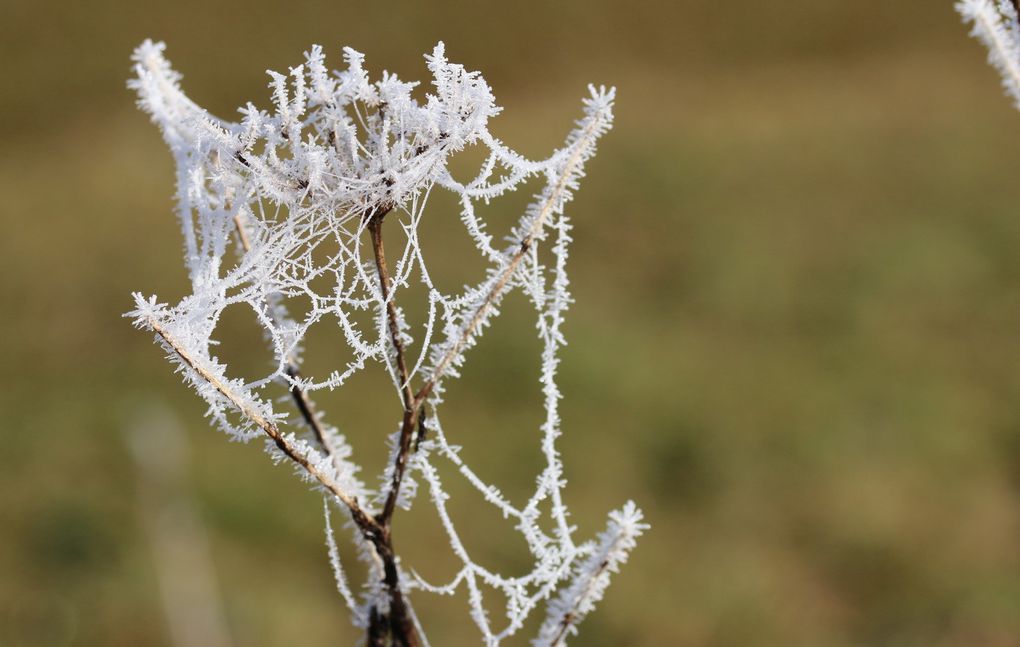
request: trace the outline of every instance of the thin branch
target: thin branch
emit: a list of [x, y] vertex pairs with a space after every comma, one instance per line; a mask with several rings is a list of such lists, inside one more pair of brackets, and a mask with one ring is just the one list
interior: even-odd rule
[[386, 260], [382, 232], [383, 220], [392, 207], [381, 207], [370, 214], [367, 227], [371, 235], [377, 272], [380, 283], [381, 295], [385, 304], [388, 328], [396, 357], [396, 366], [399, 378], [402, 386], [401, 391], [405, 410], [411, 409], [413, 404], [413, 393], [409, 384], [409, 375], [405, 355], [405, 349], [400, 334], [395, 303], [391, 296], [391, 281]]
[[248, 235], [247, 230], [241, 218], [241, 213], [239, 212], [234, 215], [233, 220], [240, 239], [241, 244], [243, 249], [246, 253], [250, 251], [251, 247], [250, 239]]
[[409, 410], [405, 410], [401, 426], [398, 450], [395, 459], [393, 473], [390, 486], [384, 506], [383, 511], [378, 518], [381, 523], [388, 532], [398, 498], [400, 489], [406, 468], [407, 460], [413, 445], [413, 439], [418, 426], [418, 420], [421, 403]]
[[383, 562], [384, 572], [384, 582], [390, 596], [390, 611], [388, 619], [395, 643], [401, 647], [418, 647], [421, 643], [409, 613], [399, 585], [399, 574], [388, 527], [382, 524], [362, 509], [355, 498], [346, 493], [331, 477], [320, 470], [297, 448], [283, 435], [275, 425], [246, 403], [225, 383], [200, 365], [192, 355], [151, 315], [145, 322], [180, 358], [184, 363], [228, 400], [241, 414], [265, 432], [283, 453], [336, 496], [349, 510], [353, 519], [366, 539], [370, 542]]
[[563, 644], [570, 628], [583, 619], [583, 614], [581, 614], [579, 608], [582, 602], [586, 600], [594, 587], [593, 585], [597, 578], [608, 568], [610, 561], [607, 559], [601, 562], [597, 571], [592, 574], [586, 585], [585, 589], [575, 602], [575, 603], [563, 616], [559, 624], [559, 628], [552, 641], [549, 642], [549, 647], [558, 647]]
[[[382, 232], [383, 219], [392, 206], [382, 206], [369, 213], [367, 227], [370, 232], [382, 299], [385, 304], [388, 331], [394, 350], [397, 376], [400, 381], [404, 412], [398, 449], [394, 463], [393, 474], [383, 510], [375, 519], [381, 527], [383, 535], [380, 542], [376, 543], [376, 549], [383, 561], [384, 571], [384, 583], [390, 593], [390, 609], [387, 617], [389, 632], [396, 645], [416, 647], [421, 643], [416, 627], [400, 592], [399, 573], [397, 569], [391, 534], [391, 521], [404, 475], [417, 421], [420, 404], [415, 401], [411, 387], [404, 346], [400, 336], [400, 330], [385, 253]], [[369, 642], [379, 639], [379, 626], [374, 619], [369, 632]]]
[[[327, 454], [331, 456], [336, 452], [319, 418], [313, 402], [302, 388], [293, 382], [290, 387], [290, 391], [297, 407], [303, 418], [313, 432], [317, 440]], [[288, 377], [295, 381], [300, 378], [300, 373], [296, 364], [292, 361], [288, 361], [285, 370]]]
[[383, 510], [377, 519], [388, 532], [398, 498], [407, 463], [407, 458], [412, 447], [412, 440], [417, 427], [420, 404], [415, 398], [411, 386], [405, 355], [405, 350], [400, 334], [395, 303], [391, 296], [391, 281], [386, 260], [382, 232], [383, 219], [391, 209], [383, 206], [369, 215], [368, 228], [371, 235], [377, 272], [380, 283], [381, 295], [385, 303], [388, 328], [395, 353], [395, 361], [398, 377], [400, 381], [404, 410], [399, 439], [399, 446], [395, 456], [392, 477]]
[[[588, 600], [592, 593], [598, 580], [611, 564], [611, 559], [607, 557], [599, 563], [598, 569], [591, 573], [582, 592], [578, 596], [569, 610], [565, 612], [559, 624], [559, 628], [552, 641], [548, 643], [549, 647], [558, 647], [563, 644], [570, 629], [584, 618], [586, 614], [582, 613], [580, 608], [583, 603]], [[621, 542], [623, 538], [622, 534], [615, 539], [606, 555], [610, 554]]]
[[350, 510], [352, 517], [369, 540], [383, 533], [378, 523], [361, 508], [356, 499], [343, 490], [336, 481], [313, 464], [308, 458], [283, 435], [277, 427], [249, 405], [224, 382], [204, 368], [200, 364], [154, 317], [147, 317], [146, 325], [165, 342], [184, 363], [228, 400], [245, 417], [261, 429], [285, 455], [331, 492]]
[[380, 282], [382, 296], [385, 301], [388, 327], [395, 353], [395, 360], [404, 406], [404, 412], [401, 426], [398, 449], [395, 456], [392, 477], [382, 513], [377, 518], [389, 536], [390, 525], [395, 509], [406, 468], [408, 456], [417, 443], [413, 442], [417, 434], [419, 441], [424, 435], [423, 422], [420, 417], [423, 401], [416, 399], [410, 384], [410, 378], [407, 366], [405, 349], [400, 334], [395, 303], [391, 296], [391, 285], [382, 234], [383, 219], [391, 208], [382, 208], [372, 214], [368, 223], [368, 228], [371, 235], [377, 271]]

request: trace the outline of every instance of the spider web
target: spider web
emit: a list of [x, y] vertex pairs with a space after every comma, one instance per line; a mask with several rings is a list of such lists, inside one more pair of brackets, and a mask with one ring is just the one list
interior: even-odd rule
[[[614, 91], [590, 86], [583, 113], [561, 148], [542, 161], [526, 159], [489, 134], [488, 121], [500, 111], [484, 78], [446, 60], [442, 43], [425, 59], [432, 74], [432, 92], [421, 103], [411, 95], [416, 85], [387, 74], [371, 83], [359, 53], [345, 48], [346, 70], [330, 73], [317, 45], [286, 75], [269, 72], [274, 104], [272, 113], [247, 104], [238, 123], [217, 120], [182, 94], [179, 76], [163, 56], [164, 44], [146, 41], [134, 53], [136, 78], [129, 83], [169, 144], [177, 165], [177, 202], [192, 293], [173, 306], [136, 293], [135, 325], [154, 332], [172, 362], [209, 405], [209, 416], [231, 437], [245, 441], [262, 436], [267, 424], [285, 431], [266, 448], [279, 461], [297, 456], [371, 514], [381, 509], [394, 469], [392, 459], [373, 490], [362, 481], [350, 447], [335, 428], [322, 425], [313, 439], [300, 422], [275, 409], [265, 390], [278, 383], [310, 400], [318, 390], [338, 388], [373, 362], [385, 367], [398, 397], [413, 383], [426, 384], [427, 434], [409, 457], [398, 505], [409, 509], [419, 489], [426, 489], [461, 567], [451, 581], [436, 585], [401, 567], [402, 590], [451, 594], [462, 588], [467, 590], [471, 615], [488, 646], [516, 633], [534, 608], [548, 600], [546, 618], [534, 645], [562, 644], [593, 605], [646, 526], [633, 503], [611, 514], [607, 528], [595, 541], [577, 542], [561, 495], [565, 482], [556, 440], [561, 433], [556, 379], [564, 314], [571, 301], [566, 265], [571, 225], [564, 211], [600, 138], [611, 126]], [[456, 377], [467, 353], [497, 314], [503, 296], [517, 289], [533, 304], [542, 351], [541, 381], [545, 408], [541, 447], [545, 462], [529, 500], [518, 507], [464, 462], [443, 431], [440, 415], [445, 380]], [[448, 495], [439, 478], [439, 465], [452, 466], [525, 540], [535, 564], [525, 575], [507, 577], [473, 561], [447, 510]], [[488, 269], [475, 285], [453, 292], [440, 290], [430, 273], [418, 234], [431, 191], [452, 191], [460, 205], [460, 220]], [[274, 356], [274, 370], [252, 381], [227, 376], [227, 366], [215, 356], [214, 330], [225, 309], [238, 303], [251, 309]], [[386, 606], [378, 557], [351, 521], [352, 537], [371, 573], [360, 602], [348, 584], [329, 519], [328, 502], [347, 503], [325, 488], [327, 545], [338, 588], [357, 626], [367, 627], [369, 608]], [[324, 377], [300, 375], [302, 342], [311, 327], [327, 321], [339, 328], [353, 359]], [[515, 226], [497, 242], [475, 207], [518, 188], [533, 177], [545, 182]], [[384, 286], [367, 235], [374, 217], [395, 213], [406, 235]], [[417, 355], [407, 357], [406, 382], [398, 368], [398, 353], [411, 346], [411, 329], [396, 303], [414, 282], [425, 287], [427, 302]], [[457, 182], [447, 168], [450, 156], [470, 145], [482, 145], [488, 153], [475, 178]], [[487, 586], [506, 597], [506, 613], [501, 629], [489, 618], [483, 598]], [[398, 447], [396, 434], [389, 440], [395, 457]], [[552, 262], [540, 261], [540, 247]]]

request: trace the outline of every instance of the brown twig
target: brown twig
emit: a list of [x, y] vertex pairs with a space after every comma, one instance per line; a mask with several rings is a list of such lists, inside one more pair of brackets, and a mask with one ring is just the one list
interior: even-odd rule
[[[549, 643], [550, 647], [559, 647], [564, 641], [571, 626], [584, 619], [584, 615], [580, 611], [580, 606], [591, 594], [596, 581], [606, 571], [611, 561], [607, 558], [601, 561], [598, 568], [589, 577], [582, 592], [574, 601], [572, 606], [563, 616], [559, 624], [559, 628], [553, 640]], [[614, 551], [621, 540], [622, 534], [613, 541], [612, 546], [604, 552], [608, 554]]]
[[[392, 204], [381, 205], [368, 212], [365, 223], [371, 237], [381, 296], [385, 305], [387, 326], [394, 352], [396, 373], [400, 383], [403, 411], [398, 447], [394, 461], [391, 481], [382, 512], [374, 518], [382, 533], [379, 542], [373, 542], [384, 566], [384, 583], [391, 597], [389, 615], [383, 618], [374, 608], [369, 633], [369, 644], [383, 639], [380, 622], [388, 626], [392, 641], [400, 646], [415, 647], [421, 643], [401, 594], [392, 541], [391, 524], [410, 453], [417, 433], [419, 439], [424, 436], [424, 421], [420, 419], [424, 403], [455, 359], [474, 336], [488, 313], [501, 299], [510, 281], [552, 214], [554, 206], [559, 201], [576, 166], [580, 163], [584, 148], [579, 145], [569, 158], [558, 180], [516, 250], [479, 307], [473, 314], [460, 337], [440, 360], [429, 379], [417, 393], [413, 391], [400, 332], [395, 301], [393, 297], [382, 232], [384, 218], [393, 208]], [[580, 139], [585, 140], [595, 124]]]
[[[295, 383], [292, 383], [290, 390], [296, 406], [307, 424], [312, 430], [317, 440], [327, 454], [332, 456], [335, 450], [320, 420], [314, 404], [303, 389]], [[299, 370], [294, 362], [289, 361], [285, 367], [286, 374], [293, 380], [300, 378]]]
[[413, 400], [413, 393], [408, 383], [409, 377], [405, 356], [405, 349], [400, 334], [395, 303], [391, 296], [391, 281], [389, 275], [382, 235], [383, 220], [392, 207], [381, 207], [370, 214], [367, 226], [371, 235], [377, 272], [380, 283], [381, 295], [385, 303], [388, 329], [395, 351], [397, 372], [402, 384], [401, 391], [405, 410], [412, 408]]
[[348, 494], [328, 475], [322, 471], [273, 424], [243, 400], [231, 387], [205, 368], [152, 316], [146, 320], [147, 326], [168, 345], [171, 350], [190, 368], [224, 397], [246, 418], [261, 429], [288, 458], [300, 467], [333, 494], [348, 508], [355, 523], [366, 540], [371, 543], [383, 563], [384, 582], [390, 597], [390, 611], [385, 617], [393, 643], [398, 647], [418, 647], [421, 643], [399, 585], [399, 576], [389, 530], [360, 506], [356, 498]]
[[[383, 513], [376, 517], [369, 516], [351, 497], [344, 498], [331, 488], [347, 506], [363, 535], [373, 546], [382, 563], [384, 584], [389, 595], [389, 614], [381, 614], [375, 607], [371, 611], [372, 620], [368, 636], [370, 645], [384, 645], [387, 635], [398, 647], [417, 647], [421, 642], [400, 589], [399, 577], [389, 523], [406, 465], [407, 451], [412, 433], [406, 434], [402, 433], [395, 474]], [[416, 424], [417, 410], [413, 405], [413, 393], [408, 383], [409, 379], [403, 343], [400, 338], [395, 305], [390, 297], [390, 280], [386, 263], [381, 231], [382, 221], [389, 208], [373, 212], [368, 226], [371, 233], [383, 298], [386, 303], [388, 327], [395, 350], [398, 375], [403, 385], [402, 391], [406, 421], [410, 414], [412, 432]], [[156, 329], [157, 323], [152, 321], [153, 328], [187, 363], [229, 399], [248, 417], [265, 431], [285, 454], [323, 482], [322, 478], [311, 471], [308, 461], [287, 447], [286, 441], [273, 425], [265, 426], [251, 414], [258, 414], [242, 407], [240, 401], [227, 395], [212, 375], [201, 371], [165, 333]], [[297, 408], [325, 451], [332, 455], [333, 449], [312, 404], [305, 391], [293, 382], [290, 389]], [[251, 248], [251, 243], [243, 222], [238, 213], [234, 218], [242, 247], [247, 253]], [[299, 377], [299, 370], [296, 362], [288, 356], [285, 367], [286, 374], [294, 381]]]
[[379, 524], [361, 508], [356, 499], [347, 493], [328, 475], [312, 464], [308, 457], [290, 442], [275, 425], [246, 403], [232, 388], [206, 369], [153, 317], [149, 317], [146, 321], [147, 326], [167, 344], [178, 357], [200, 377], [208, 383], [222, 395], [245, 417], [261, 429], [285, 455], [336, 496], [350, 511], [353, 518], [366, 535], [381, 535], [382, 529]]
[[[420, 407], [416, 405], [411, 387], [404, 344], [401, 338], [395, 302], [392, 297], [391, 284], [382, 233], [383, 220], [392, 207], [382, 206], [369, 213], [367, 227], [370, 234], [382, 299], [385, 304], [387, 326], [394, 352], [397, 377], [400, 381], [402, 401], [404, 410], [399, 442], [393, 469], [393, 474], [382, 512], [375, 518], [383, 530], [383, 539], [380, 554], [384, 567], [384, 583], [391, 594], [390, 611], [387, 620], [390, 633], [395, 643], [412, 647], [420, 644], [420, 639], [403, 600], [399, 595], [399, 576], [396, 566], [391, 533], [391, 522], [411, 447]], [[378, 634], [378, 625], [370, 634]]]
[[395, 303], [391, 295], [391, 286], [382, 234], [383, 219], [391, 208], [386, 207], [377, 209], [369, 216], [368, 227], [372, 240], [377, 273], [380, 283], [381, 295], [385, 304], [390, 341], [394, 349], [397, 376], [401, 383], [401, 392], [404, 408], [399, 441], [399, 446], [395, 459], [392, 478], [383, 509], [378, 518], [383, 527], [388, 530], [399, 494], [414, 433], [417, 427], [420, 407], [416, 401], [410, 385], [404, 346], [401, 339]]

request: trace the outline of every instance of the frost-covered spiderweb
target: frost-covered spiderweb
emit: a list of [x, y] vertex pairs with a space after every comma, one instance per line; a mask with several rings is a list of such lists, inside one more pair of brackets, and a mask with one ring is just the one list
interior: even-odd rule
[[[461, 567], [451, 582], [430, 584], [394, 557], [402, 595], [425, 591], [448, 594], [466, 588], [472, 618], [489, 646], [519, 631], [529, 613], [544, 602], [548, 611], [535, 645], [562, 644], [592, 607], [646, 526], [632, 502], [610, 515], [607, 528], [593, 541], [577, 542], [561, 497], [565, 480], [555, 442], [560, 433], [556, 376], [564, 312], [571, 300], [565, 266], [571, 230], [564, 210], [599, 139], [611, 126], [614, 91], [594, 87], [564, 147], [543, 160], [527, 160], [490, 135], [487, 121], [500, 111], [483, 77], [446, 60], [442, 43], [426, 59], [434, 84], [424, 101], [413, 98], [414, 85], [387, 74], [371, 83], [359, 53], [345, 48], [346, 71], [328, 72], [321, 48], [315, 47], [286, 75], [270, 72], [274, 107], [271, 113], [247, 104], [237, 124], [216, 119], [182, 94], [179, 77], [163, 56], [163, 44], [146, 41], [134, 53], [136, 79], [130, 81], [176, 159], [178, 210], [192, 292], [173, 306], [136, 294], [135, 325], [152, 332], [186, 379], [208, 403], [210, 417], [230, 436], [245, 441], [262, 436], [270, 455], [290, 462], [325, 494], [328, 548], [338, 588], [359, 627], [369, 627], [373, 610], [386, 610], [395, 598], [385, 585], [375, 528], [391, 494], [399, 508], [410, 508], [419, 490], [426, 489]], [[458, 448], [446, 440], [439, 416], [444, 381], [457, 376], [464, 357], [490, 323], [506, 293], [520, 290], [534, 307], [542, 352], [541, 380], [546, 408], [541, 442], [545, 464], [525, 505], [513, 504], [462, 460]], [[413, 449], [401, 445], [401, 431], [390, 437], [391, 459], [376, 488], [364, 483], [344, 437], [321, 420], [310, 404], [317, 391], [338, 388], [374, 361], [385, 367], [407, 414], [413, 406], [421, 413]], [[500, 575], [475, 562], [450, 517], [439, 466], [451, 466], [523, 536], [535, 562], [523, 575]], [[418, 234], [429, 193], [449, 190], [460, 204], [460, 219], [488, 269], [476, 284], [455, 293], [441, 291], [430, 274]], [[229, 374], [229, 368], [215, 356], [214, 332], [224, 310], [239, 303], [251, 310], [275, 357], [273, 371], [250, 382]], [[335, 326], [352, 353], [347, 364], [324, 376], [303, 376], [299, 370], [303, 338], [317, 324]], [[514, 227], [498, 238], [492, 235], [475, 207], [516, 188], [534, 177], [546, 182]], [[349, 585], [329, 522], [329, 504], [340, 505], [370, 574], [361, 595]], [[450, 156], [470, 145], [484, 146], [488, 154], [475, 178], [457, 182], [447, 168]], [[372, 228], [385, 217], [403, 227], [402, 246], [382, 270]], [[428, 299], [423, 326], [412, 329], [398, 303], [411, 284], [423, 285]], [[483, 596], [491, 588], [502, 592], [506, 601], [505, 619], [490, 619]], [[281, 384], [293, 392], [299, 412], [288, 411], [269, 395], [269, 386]], [[412, 333], [420, 339], [412, 355]]]

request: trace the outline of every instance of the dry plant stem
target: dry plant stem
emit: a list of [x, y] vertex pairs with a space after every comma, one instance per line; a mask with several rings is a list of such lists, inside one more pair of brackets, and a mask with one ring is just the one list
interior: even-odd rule
[[[975, 19], [984, 24], [984, 30], [987, 34], [989, 39], [989, 45], [994, 51], [1003, 52], [1009, 51], [1009, 46], [1002, 41], [1003, 36], [994, 24], [988, 22], [988, 16], [982, 13]], [[1016, 87], [1020, 87], [1020, 62], [1007, 55], [1003, 55], [1002, 60], [1002, 70], [1003, 75], [1010, 77], [1012, 82]], [[1011, 0], [1012, 4], [1020, 11], [1020, 2], [1017, 0]]]
[[[391, 606], [388, 620], [390, 632], [396, 645], [419, 646], [420, 640], [415, 627], [399, 594], [399, 577], [394, 558], [391, 529], [391, 522], [416, 427], [420, 405], [415, 402], [410, 385], [404, 346], [400, 334], [397, 318], [396, 305], [391, 297], [391, 286], [382, 235], [382, 226], [385, 215], [390, 211], [390, 207], [381, 207], [374, 210], [369, 216], [367, 227], [370, 233], [382, 297], [385, 303], [388, 329], [394, 349], [397, 374], [402, 385], [401, 391], [404, 410], [398, 449], [395, 460], [392, 479], [383, 510], [376, 518], [382, 530], [381, 546], [377, 546], [384, 565], [384, 583], [391, 594]], [[369, 633], [369, 644], [375, 644], [381, 638], [377, 624], [379, 617], [374, 608]]]
[[396, 305], [391, 298], [391, 285], [382, 236], [382, 227], [385, 216], [392, 208], [383, 207], [373, 211], [368, 220], [368, 229], [371, 235], [376, 266], [379, 279], [381, 292], [386, 308], [388, 330], [395, 350], [397, 369], [402, 385], [401, 391], [405, 410], [412, 408], [413, 400], [413, 394], [409, 384], [409, 377], [403, 343], [400, 337], [397, 320]]
[[159, 322], [149, 317], [147, 324], [181, 359], [188, 366], [232, 403], [239, 412], [266, 433], [283, 453], [336, 496], [349, 510], [365, 539], [372, 544], [383, 563], [384, 571], [384, 583], [390, 596], [389, 628], [394, 644], [400, 647], [418, 647], [421, 643], [400, 589], [398, 572], [388, 530], [362, 509], [356, 500], [343, 491], [335, 481], [318, 469], [284, 437], [276, 426], [245, 404], [229, 386], [200, 366], [195, 360]]
[[[292, 385], [290, 391], [297, 407], [303, 418], [311, 429], [319, 443], [328, 455], [333, 455], [334, 450], [315, 410], [314, 404], [303, 390], [298, 385]], [[289, 377], [296, 380], [300, 377], [299, 370], [293, 362], [288, 362], [285, 370]]]
[[[385, 568], [385, 583], [391, 594], [391, 611], [388, 619], [394, 642], [406, 637], [408, 645], [419, 645], [417, 633], [400, 598], [398, 575], [393, 557], [391, 523], [415, 433], [418, 427], [420, 413], [425, 401], [448, 369], [453, 360], [476, 333], [489, 310], [500, 300], [507, 286], [546, 223], [582, 156], [582, 149], [579, 145], [568, 160], [556, 185], [515, 252], [482, 303], [472, 316], [461, 337], [442, 358], [427, 383], [415, 394], [410, 385], [404, 349], [397, 321], [396, 305], [391, 297], [391, 287], [382, 235], [382, 225], [386, 214], [392, 209], [392, 205], [382, 205], [373, 209], [367, 216], [367, 228], [371, 236], [381, 294], [385, 303], [388, 327], [395, 353], [396, 368], [400, 380], [404, 411], [391, 483], [382, 512], [375, 518], [382, 530], [382, 541], [377, 546]], [[564, 621], [563, 633], [571, 625], [572, 619], [568, 617]], [[371, 645], [375, 631], [370, 628], [369, 637]], [[587, 139], [588, 131], [580, 139]]]
[[[373, 609], [368, 644], [384, 644], [385, 635], [391, 635], [395, 644], [416, 647], [420, 641], [401, 594], [388, 521], [392, 514], [391, 510], [379, 520], [369, 518], [359, 507], [356, 511], [348, 502], [341, 498], [351, 511], [353, 517], [364, 535], [373, 545], [383, 564], [384, 583], [390, 595], [390, 612], [388, 618], [383, 618]], [[395, 306], [389, 299], [389, 280], [381, 238], [381, 224], [387, 210], [375, 214], [369, 225], [372, 235], [384, 298], [387, 302], [387, 311], [391, 336], [397, 351], [397, 365], [404, 387], [405, 416], [412, 399], [403, 347], [398, 334]], [[327, 454], [332, 454], [333, 450], [317, 416], [312, 402], [298, 385], [292, 385], [290, 389], [298, 409]], [[275, 435], [243, 409], [235, 399], [231, 399], [238, 408], [261, 427], [289, 457], [310, 472], [307, 465], [281, 444], [281, 437], [277, 430]], [[243, 249], [247, 252], [252, 247], [239, 213], [234, 219]], [[295, 379], [299, 376], [298, 366], [289, 357], [285, 369], [288, 376]], [[405, 459], [399, 462], [401, 479], [407, 453], [401, 452]], [[173, 345], [165, 334], [160, 334], [184, 358], [179, 348]], [[358, 517], [373, 521], [371, 525], [364, 524]], [[203, 375], [223, 393], [222, 387]], [[379, 620], [385, 623], [380, 627]]]
[[572, 609], [564, 614], [563, 618], [560, 624], [560, 628], [554, 639], [550, 644], [550, 647], [558, 647], [563, 644], [565, 640], [570, 627], [580, 619], [578, 615], [577, 609], [581, 602], [587, 598], [590, 594], [598, 577], [602, 575], [608, 567], [610, 563], [608, 559], [601, 562], [598, 569], [593, 573], [589, 579], [585, 589], [576, 601]]
[[361, 508], [356, 499], [347, 494], [334, 480], [317, 468], [296, 448], [287, 440], [275, 425], [245, 404], [229, 386], [200, 366], [195, 360], [160, 323], [153, 318], [148, 318], [147, 324], [180, 358], [188, 366], [226, 398], [245, 417], [264, 431], [283, 453], [336, 496], [350, 511], [354, 519], [367, 537], [381, 535], [381, 528], [377, 522]]
[[372, 607], [370, 611], [369, 624], [367, 632], [367, 647], [386, 647], [386, 638], [389, 633], [389, 628], [384, 619], [379, 613], [376, 607]]
[[[312, 431], [323, 450], [329, 455], [334, 454], [334, 449], [331, 445], [315, 410], [314, 404], [300, 386], [292, 383], [290, 390], [296, 405], [301, 415]], [[246, 253], [250, 251], [251, 245], [247, 230], [238, 212], [233, 218], [240, 240], [242, 248]], [[296, 362], [288, 356], [285, 371], [288, 376], [295, 380], [301, 376]]]
[[[396, 307], [390, 296], [390, 285], [382, 237], [382, 220], [392, 207], [379, 207], [370, 213], [367, 226], [371, 235], [382, 293], [386, 306], [389, 330], [396, 355], [397, 370], [402, 383], [404, 414], [400, 436], [400, 446], [396, 458], [391, 486], [382, 514], [378, 518], [388, 537], [391, 518], [394, 510], [421, 408], [454, 359], [475, 334], [486, 314], [501, 298], [510, 280], [539, 235], [582, 157], [582, 149], [579, 145], [567, 161], [556, 185], [515, 252], [482, 303], [472, 316], [462, 336], [441, 359], [429, 380], [416, 394], [412, 394], [396, 317]], [[584, 141], [590, 133], [592, 125], [579, 140]]]
[[417, 426], [420, 404], [415, 398], [410, 385], [404, 347], [401, 339], [397, 318], [396, 305], [391, 297], [391, 286], [382, 234], [383, 221], [390, 208], [379, 208], [372, 213], [368, 221], [382, 297], [385, 303], [388, 328], [395, 353], [396, 370], [402, 386], [401, 391], [404, 411], [399, 440], [399, 448], [396, 455], [392, 479], [383, 510], [379, 517], [379, 521], [388, 535], [390, 524], [406, 467], [407, 457], [411, 449], [414, 432]]

